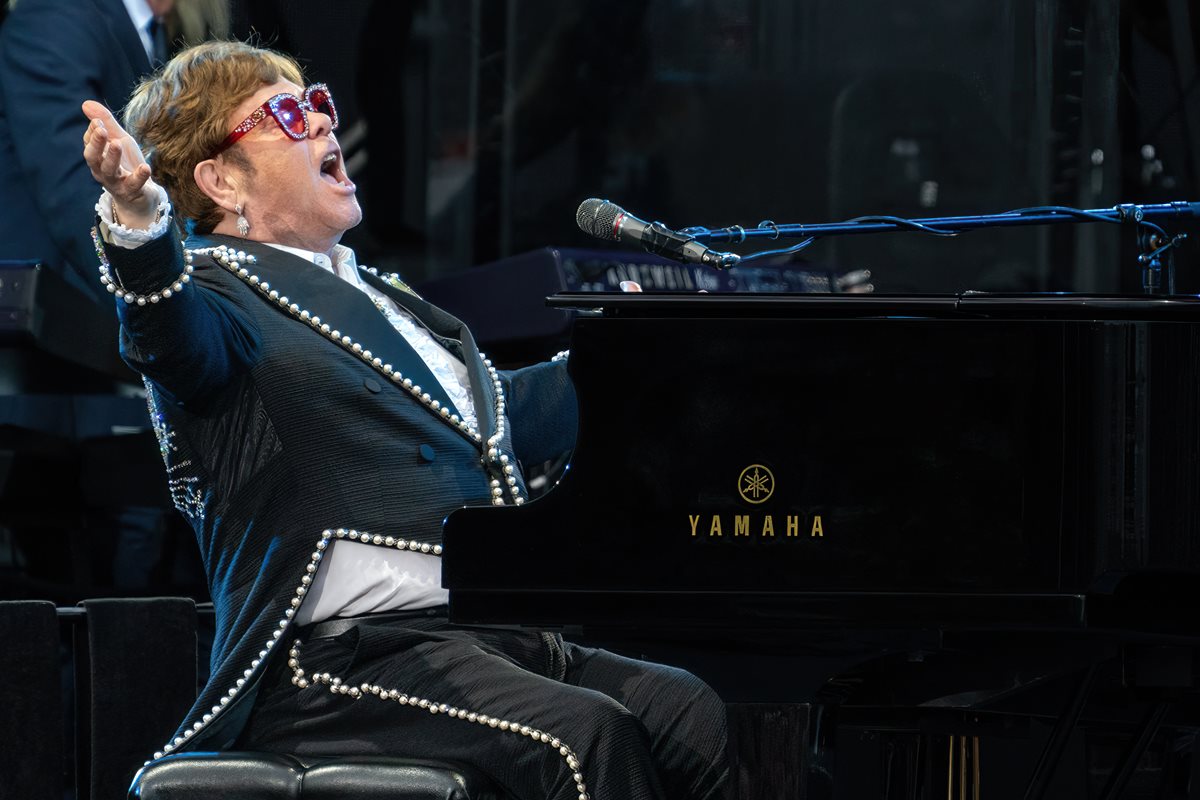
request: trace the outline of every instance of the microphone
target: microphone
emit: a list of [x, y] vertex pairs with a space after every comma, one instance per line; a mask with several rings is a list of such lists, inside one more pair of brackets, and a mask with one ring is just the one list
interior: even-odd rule
[[693, 238], [667, 228], [660, 223], [648, 223], [633, 216], [620, 207], [608, 201], [591, 198], [582, 202], [577, 210], [576, 219], [578, 227], [586, 233], [605, 240], [640, 244], [646, 251], [684, 262], [701, 264], [719, 269], [731, 268], [739, 262], [741, 257], [733, 253], [714, 251]]

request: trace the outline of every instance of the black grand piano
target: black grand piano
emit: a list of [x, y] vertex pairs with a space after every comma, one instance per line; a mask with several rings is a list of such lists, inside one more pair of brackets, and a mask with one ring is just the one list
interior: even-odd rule
[[444, 573], [456, 622], [542, 626], [692, 668], [730, 700], [743, 797], [1200, 797], [1196, 679], [1200, 613], [1200, 298], [974, 294], [920, 296], [580, 294], [552, 296], [550, 306], [575, 309], [569, 365], [579, 397], [580, 427], [575, 454], [553, 488], [526, 506], [458, 510], [447, 519]]

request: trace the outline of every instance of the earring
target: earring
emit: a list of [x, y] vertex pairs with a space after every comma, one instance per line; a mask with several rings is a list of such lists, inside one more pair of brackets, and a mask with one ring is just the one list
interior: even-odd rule
[[235, 211], [238, 215], [236, 223], [238, 232], [240, 236], [245, 237], [248, 235], [250, 226], [247, 220], [243, 214], [243, 208], [240, 203], [235, 206]]

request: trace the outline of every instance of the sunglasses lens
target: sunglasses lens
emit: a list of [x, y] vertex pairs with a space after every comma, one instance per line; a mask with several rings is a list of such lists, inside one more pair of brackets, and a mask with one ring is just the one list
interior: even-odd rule
[[313, 109], [318, 112], [327, 115], [331, 120], [333, 129], [337, 129], [338, 124], [337, 112], [332, 99], [332, 96], [328, 90], [322, 86], [314, 86], [309, 89], [307, 93], [307, 99]]
[[273, 114], [283, 130], [295, 139], [303, 139], [307, 132], [307, 121], [299, 102], [296, 98], [288, 96], [279, 99], [273, 106]]

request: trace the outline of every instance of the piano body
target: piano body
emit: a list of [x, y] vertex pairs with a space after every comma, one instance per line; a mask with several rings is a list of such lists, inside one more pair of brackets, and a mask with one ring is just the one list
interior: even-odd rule
[[1195, 668], [1200, 625], [1195, 598], [1200, 561], [1200, 299], [1051, 295], [862, 296], [578, 293], [552, 296], [550, 306], [575, 310], [569, 367], [579, 395], [580, 425], [575, 452], [556, 486], [522, 507], [460, 509], [446, 520], [444, 576], [456, 622], [544, 627], [688, 667], [706, 679], [736, 708], [775, 710], [751, 723], [733, 713], [743, 796], [813, 797], [1141, 797], [1200, 797]]

